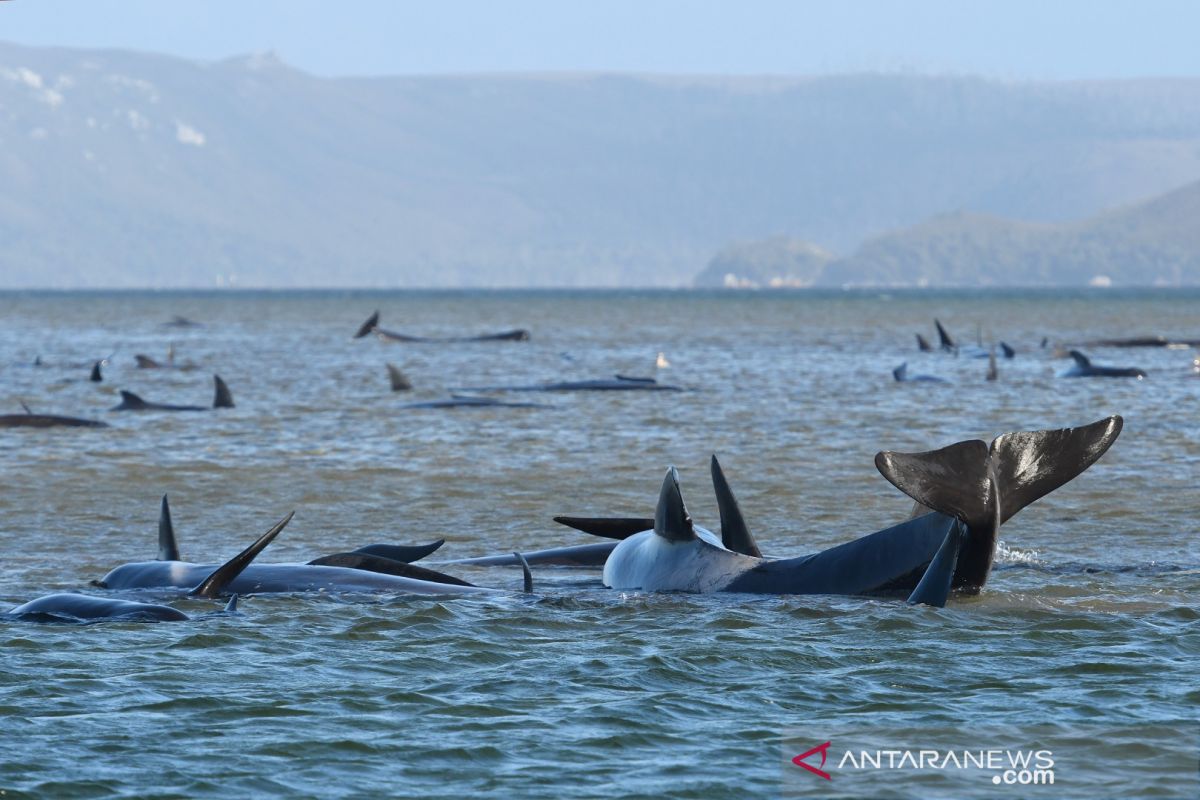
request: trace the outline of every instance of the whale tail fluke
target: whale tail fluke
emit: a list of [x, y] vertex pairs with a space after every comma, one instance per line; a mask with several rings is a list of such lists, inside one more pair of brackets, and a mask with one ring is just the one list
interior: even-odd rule
[[160, 514], [158, 525], [158, 554], [157, 559], [161, 561], [180, 561], [180, 556], [171, 518], [167, 495], [164, 494], [161, 501]]
[[356, 339], [365, 337], [377, 327], [381, 315], [377, 309], [359, 328], [352, 338]]
[[288, 514], [243, 551], [219, 567], [188, 594], [193, 597], [215, 598], [220, 596], [224, 591], [244, 570], [254, 559], [287, 525], [294, 515], [294, 511]]
[[935, 451], [911, 454], [880, 451], [874, 460], [882, 476], [925, 508], [956, 518], [968, 526], [968, 535], [956, 568], [955, 587], [975, 591], [983, 586], [991, 567], [998, 527], [1025, 507], [1081, 474], [1106, 452], [1122, 430], [1122, 418], [1116, 415], [1076, 428], [1008, 433], [996, 438], [989, 446], [979, 439], [960, 442]]
[[215, 392], [213, 406], [215, 408], [231, 408], [235, 407], [231, 392], [228, 387], [219, 375], [214, 375]]

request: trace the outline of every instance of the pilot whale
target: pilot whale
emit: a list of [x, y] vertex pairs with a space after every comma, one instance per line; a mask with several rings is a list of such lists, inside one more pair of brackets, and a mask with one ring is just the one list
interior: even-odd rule
[[[190, 405], [178, 405], [150, 402], [129, 391], [121, 390], [121, 403], [109, 410], [114, 411], [204, 411], [209, 407]], [[214, 375], [215, 392], [212, 408], [233, 408], [234, 404], [231, 392], [219, 375]]]
[[[874, 462], [884, 477], [917, 502], [917, 511], [905, 522], [814, 554], [797, 558], [767, 559], [734, 550], [712, 532], [694, 524], [684, 504], [676, 470], [670, 467], [662, 484], [652, 528], [630, 535], [617, 544], [604, 565], [603, 584], [621, 590], [803, 594], [835, 594], [906, 597], [909, 602], [943, 606], [952, 591], [976, 595], [987, 582], [993, 560], [999, 526], [1026, 506], [1077, 476], [1103, 455], [1119, 435], [1123, 420], [1115, 416], [1078, 428], [1009, 433], [996, 438], [990, 445], [978, 440], [960, 442], [935, 451], [912, 454], [880, 452]], [[732, 526], [753, 542], [732, 492], [717, 492], [723, 528]], [[727, 485], [715, 456], [712, 461], [714, 485]]]
[[1146, 373], [1141, 369], [1133, 367], [1112, 367], [1092, 364], [1089, 358], [1078, 350], [1070, 350], [1069, 355], [1074, 360], [1075, 364], [1059, 377], [1131, 377], [1141, 379], [1146, 377]]
[[491, 391], [532, 392], [609, 391], [668, 391], [673, 392], [684, 391], [681, 387], [668, 384], [660, 384], [655, 378], [645, 377], [634, 377], [617, 374], [610, 379], [606, 378], [571, 381], [550, 382], [538, 384], [485, 386], [481, 387], [460, 387], [457, 391], [485, 392]]
[[[182, 621], [190, 619], [189, 615], [170, 606], [129, 600], [71, 593], [57, 593], [35, 599], [8, 611], [3, 616], [30, 621], [89, 621], [112, 620], [145, 621]], [[202, 578], [188, 594], [192, 597], [217, 598], [226, 593], [230, 585], [291, 520], [294, 512], [286, 516], [243, 551]], [[236, 612], [237, 594], [231, 596], [224, 613]]]
[[455, 337], [422, 337], [403, 334], [380, 328], [378, 324], [380, 316], [379, 311], [375, 311], [360, 327], [352, 338], [362, 338], [373, 332], [380, 339], [384, 341], [410, 342], [417, 343], [445, 343], [495, 341], [526, 341], [530, 339], [530, 331], [523, 329], [514, 329], [497, 333]]
[[52, 427], [80, 427], [103, 428], [109, 427], [107, 423], [97, 420], [58, 415], [44, 414], [36, 414], [26, 405], [22, 403], [25, 414], [16, 414], [0, 415], [0, 428], [25, 427], [41, 428]]
[[[382, 545], [372, 545], [350, 553], [341, 553], [323, 557], [308, 563], [255, 564], [250, 566], [229, 583], [229, 591], [242, 594], [317, 592], [384, 593], [438, 595], [494, 594], [504, 590], [475, 586], [457, 578], [402, 562], [393, 558], [422, 557], [441, 545], [440, 541], [431, 546], [410, 548]], [[113, 590], [187, 588], [212, 570], [212, 566], [181, 561], [171, 520], [168, 501], [164, 495], [160, 512], [158, 560], [125, 564], [115, 568], [93, 585]], [[532, 580], [527, 564], [523, 564], [526, 590], [532, 592]]]

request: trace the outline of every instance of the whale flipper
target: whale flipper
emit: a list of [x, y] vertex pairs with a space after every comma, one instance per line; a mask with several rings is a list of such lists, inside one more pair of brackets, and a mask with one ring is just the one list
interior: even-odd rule
[[685, 506], [678, 481], [678, 471], [672, 466], [668, 470], [664, 479], [656, 509], [653, 529], [655, 534], [671, 542], [687, 542], [696, 538], [693, 522]]
[[533, 585], [532, 574], [528, 562], [520, 552], [514, 552], [513, 554], [520, 563], [523, 571], [523, 593], [528, 594], [533, 593]]
[[162, 498], [158, 526], [159, 541], [157, 559], [161, 561], [180, 561], [180, 556], [171, 519], [167, 495], [165, 493]]
[[363, 338], [373, 331], [378, 325], [380, 314], [377, 309], [360, 327], [352, 338]]
[[353, 553], [375, 556], [405, 563], [411, 563], [422, 559], [436, 551], [444, 544], [445, 539], [439, 539], [428, 544], [411, 546], [376, 544], [357, 548]]
[[228, 387], [219, 375], [214, 375], [215, 393], [214, 397], [213, 408], [231, 408], [235, 407], [231, 392]]
[[720, 515], [722, 541], [725, 547], [731, 551], [762, 559], [762, 554], [747, 525], [715, 454], [711, 458], [710, 467]]
[[358, 552], [334, 554], [318, 558], [306, 563], [316, 566], [336, 566], [404, 577], [444, 584], [473, 587], [473, 584], [440, 572], [379, 556]]
[[291, 521], [295, 511], [288, 514], [247, 548], [219, 567], [189, 593], [189, 596], [211, 598], [219, 597], [224, 590], [285, 527]]
[[924, 604], [936, 607], [944, 607], [951, 591], [960, 551], [967, 534], [961, 522], [955, 521], [917, 585], [907, 599], [908, 604]]
[[565, 516], [554, 516], [554, 521], [580, 531], [601, 537], [622, 540], [637, 533], [654, 529], [654, 518], [588, 518]]

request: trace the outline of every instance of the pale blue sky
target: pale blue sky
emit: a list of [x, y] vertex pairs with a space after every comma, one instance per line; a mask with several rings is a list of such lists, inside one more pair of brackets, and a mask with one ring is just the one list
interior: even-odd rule
[[801, 0], [607, 0], [603, 2], [560, 0], [203, 0], [9, 0], [0, 3], [0, 40], [23, 44], [127, 48], [208, 60], [272, 49], [288, 63], [319, 75], [446, 73], [505, 71], [618, 71], [743, 74], [820, 74], [860, 71], [978, 74], [1006, 78], [1077, 78], [1200, 75], [1200, 3], [1186, 0]]

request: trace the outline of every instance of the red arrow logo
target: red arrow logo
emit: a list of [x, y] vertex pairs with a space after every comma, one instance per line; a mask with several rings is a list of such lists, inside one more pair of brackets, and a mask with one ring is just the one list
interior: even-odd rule
[[827, 780], [831, 780], [831, 776], [821, 769], [808, 764], [803, 761], [819, 752], [821, 757], [820, 767], [824, 767], [826, 761], [828, 748], [831, 746], [831, 742], [827, 741], [793, 758], [792, 762], [796, 765], [805, 769]]

